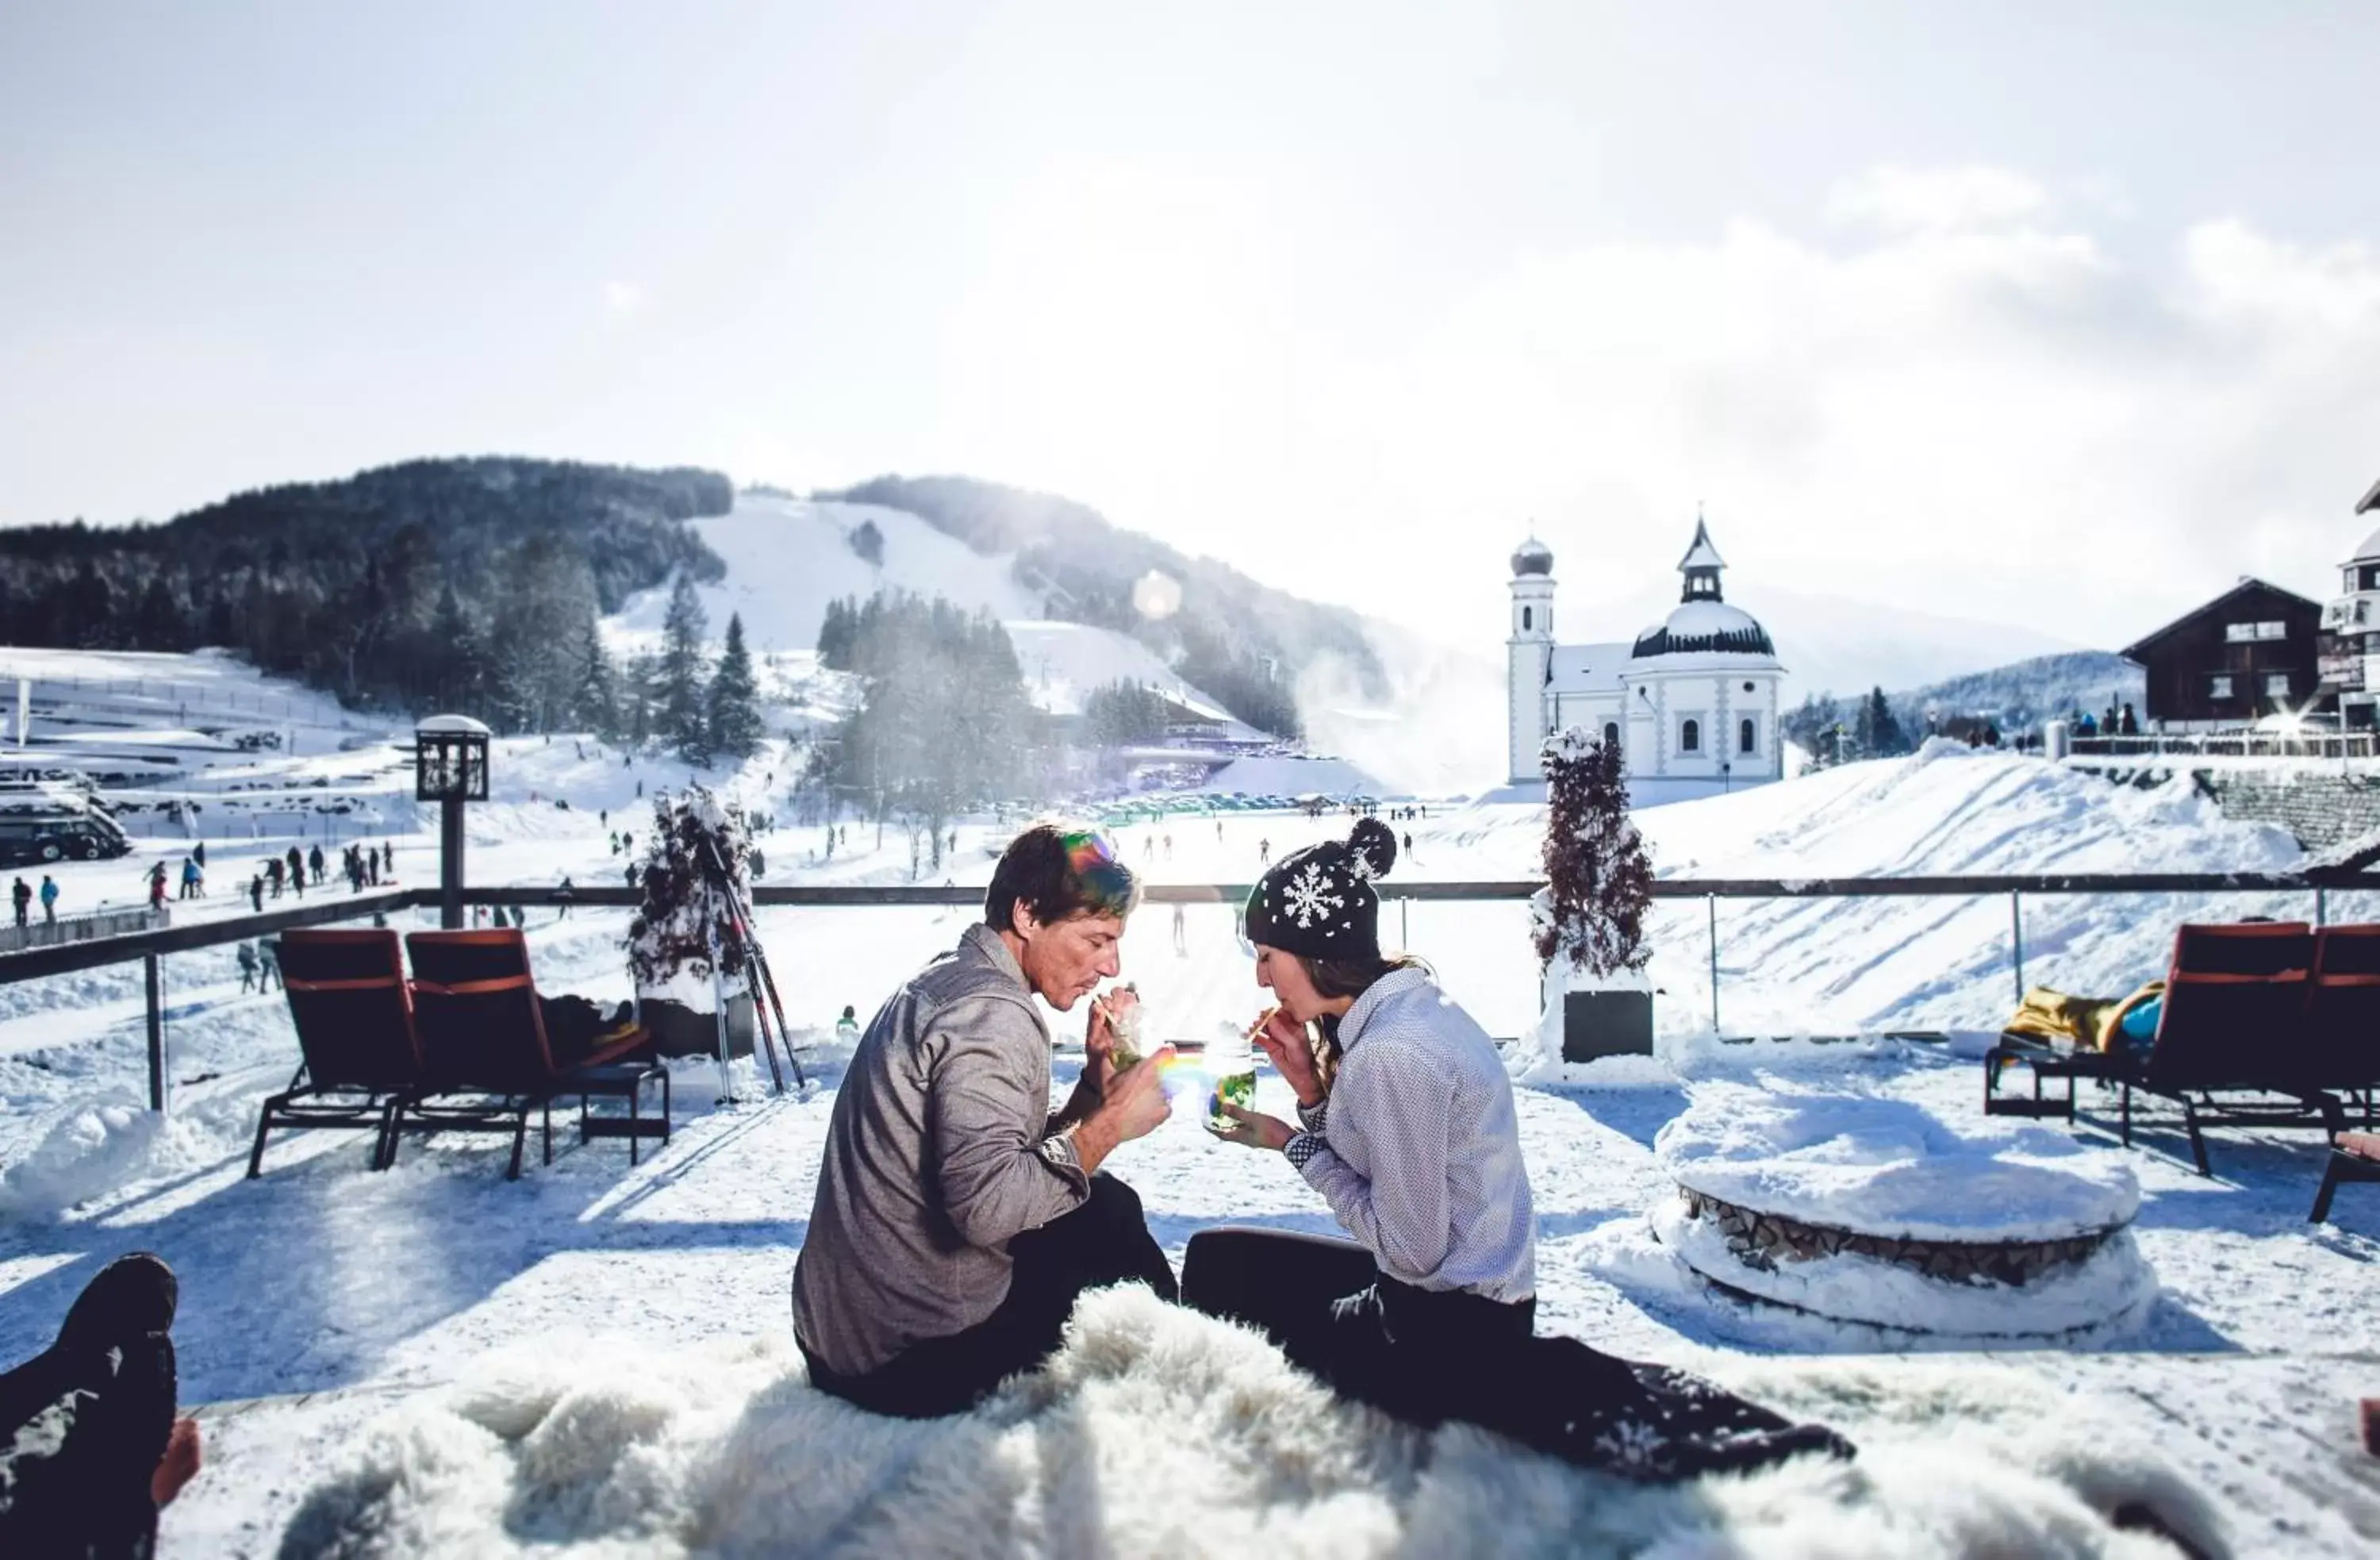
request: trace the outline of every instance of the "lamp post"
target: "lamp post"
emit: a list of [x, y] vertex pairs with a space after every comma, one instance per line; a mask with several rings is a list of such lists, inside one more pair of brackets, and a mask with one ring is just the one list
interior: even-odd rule
[[489, 727], [471, 717], [449, 714], [428, 717], [416, 725], [417, 801], [441, 803], [441, 926], [446, 929], [462, 928], [465, 843], [463, 804], [489, 798]]

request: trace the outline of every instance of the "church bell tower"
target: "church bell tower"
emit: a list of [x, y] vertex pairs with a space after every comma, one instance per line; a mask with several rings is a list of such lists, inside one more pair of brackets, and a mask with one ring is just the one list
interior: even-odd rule
[[1552, 553], [1533, 536], [1512, 555], [1512, 612], [1508, 651], [1508, 716], [1509, 779], [1515, 784], [1542, 782], [1544, 776], [1539, 751], [1548, 729], [1545, 710], [1545, 691], [1554, 641]]

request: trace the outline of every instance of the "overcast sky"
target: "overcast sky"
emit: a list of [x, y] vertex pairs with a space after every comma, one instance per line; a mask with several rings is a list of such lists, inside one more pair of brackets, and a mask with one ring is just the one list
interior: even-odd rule
[[1595, 600], [1639, 597], [1682, 554], [1700, 500], [1748, 606], [1765, 583], [2006, 620], [2086, 643], [2119, 645], [2252, 571], [2316, 593], [2363, 531], [2350, 506], [2380, 472], [2380, 121], [2371, 105], [2380, 6], [1137, 6], [40, 5], [11, 0], [0, 17], [0, 523], [164, 517], [241, 488], [432, 454], [495, 452], [710, 467], [808, 489], [886, 472], [965, 472], [1058, 492], [1269, 580], [1492, 649], [1502, 634], [1504, 556], [1533, 523], [1558, 553], [1570, 629], [1596, 638], [1637, 627], [1581, 621]]

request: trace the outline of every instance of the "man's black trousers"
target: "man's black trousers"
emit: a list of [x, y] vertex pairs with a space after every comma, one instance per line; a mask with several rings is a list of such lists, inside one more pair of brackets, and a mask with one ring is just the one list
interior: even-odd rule
[[990, 1318], [957, 1335], [919, 1342], [878, 1369], [859, 1376], [838, 1376], [804, 1350], [812, 1384], [871, 1411], [909, 1418], [937, 1417], [968, 1409], [1010, 1375], [1036, 1368], [1056, 1350], [1078, 1296], [1088, 1290], [1125, 1282], [1145, 1282], [1161, 1298], [1173, 1301], [1180, 1296], [1172, 1269], [1146, 1225], [1138, 1196], [1123, 1181], [1101, 1173], [1091, 1177], [1089, 1197], [1082, 1206], [1049, 1225], [1015, 1237], [1008, 1247], [1013, 1264], [1009, 1295]]

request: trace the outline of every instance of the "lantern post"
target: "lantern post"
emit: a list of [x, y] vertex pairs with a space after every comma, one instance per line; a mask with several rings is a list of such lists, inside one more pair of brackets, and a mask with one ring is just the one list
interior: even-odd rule
[[488, 799], [490, 727], [468, 716], [448, 714], [428, 717], [416, 727], [417, 801], [441, 804], [441, 926], [458, 930], [464, 923], [462, 896], [465, 867], [464, 804]]

